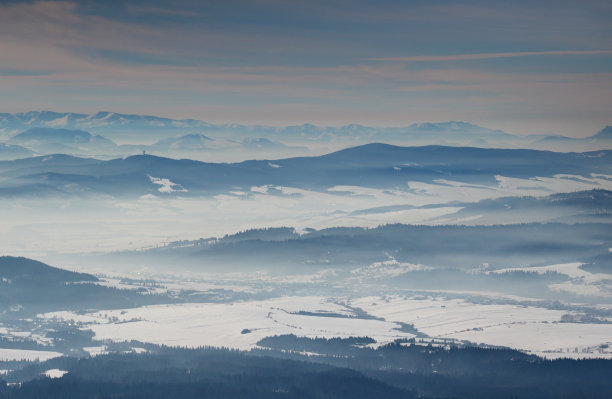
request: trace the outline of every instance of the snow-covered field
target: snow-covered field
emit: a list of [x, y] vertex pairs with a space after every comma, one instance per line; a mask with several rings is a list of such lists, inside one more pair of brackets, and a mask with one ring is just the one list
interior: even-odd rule
[[601, 357], [612, 358], [612, 324], [593, 324], [560, 322], [566, 311], [552, 310], [536, 307], [512, 305], [482, 304], [471, 303], [461, 299], [447, 299], [443, 297], [403, 296], [396, 295], [387, 297], [368, 297], [351, 300], [349, 305], [361, 308], [372, 315], [383, 318], [389, 322], [402, 322], [412, 324], [420, 331], [432, 337], [443, 338], [450, 338], [484, 344], [510, 347], [550, 358], [563, 357]]
[[29, 361], [33, 361], [37, 360], [42, 361], [62, 356], [62, 354], [58, 352], [48, 351], [26, 350], [18, 349], [8, 349], [0, 348], [0, 361], [18, 361], [22, 360]]
[[[269, 336], [287, 334], [309, 337], [335, 337], [368, 336], [383, 344], [399, 338], [412, 338], [413, 334], [401, 331], [400, 323], [413, 324], [418, 331], [430, 337], [509, 347], [549, 358], [566, 357], [601, 357], [612, 358], [612, 324], [589, 324], [562, 321], [562, 317], [573, 312], [536, 307], [505, 304], [475, 304], [462, 299], [446, 299], [442, 294], [435, 296], [407, 296], [367, 297], [337, 300], [323, 297], [285, 297], [267, 300], [238, 302], [222, 304], [195, 303], [149, 306], [131, 309], [107, 310], [81, 314], [70, 312], [56, 312], [44, 314], [40, 317], [81, 323], [81, 328], [93, 330], [96, 340], [128, 341], [133, 340], [149, 343], [191, 347], [209, 346], [252, 349], [260, 339]], [[359, 308], [380, 319], [357, 318], [353, 308]], [[105, 347], [86, 348], [92, 355], [105, 352]]]
[[[117, 341], [134, 340], [150, 343], [189, 347], [212, 346], [245, 349], [253, 348], [259, 340], [267, 336], [287, 334], [310, 337], [328, 337], [369, 336], [381, 343], [390, 342], [399, 338], [410, 338], [415, 335], [399, 331], [400, 325], [395, 323], [377, 320], [356, 318], [350, 309], [322, 297], [286, 297], [271, 300], [240, 302], [225, 304], [195, 303], [151, 306], [131, 309], [115, 310], [107, 310], [85, 314], [78, 314], [71, 312], [58, 312], [48, 313], [41, 316], [50, 319], [72, 320], [83, 323], [82, 328], [91, 329], [98, 340], [108, 339]], [[299, 314], [300, 310], [311, 314]]]

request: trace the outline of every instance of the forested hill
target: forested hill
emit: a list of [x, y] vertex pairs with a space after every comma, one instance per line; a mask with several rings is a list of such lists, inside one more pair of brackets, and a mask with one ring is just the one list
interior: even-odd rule
[[35, 260], [22, 257], [2, 256], [0, 259], [0, 278], [16, 283], [32, 283], [36, 282], [53, 283], [61, 283], [82, 281], [91, 282], [98, 281], [98, 278], [90, 274], [74, 272], [50, 266], [44, 263]]
[[98, 278], [90, 274], [74, 272], [50, 266], [35, 260], [20, 257], [2, 256], [0, 260], [0, 314], [16, 317], [23, 317], [50, 310], [82, 310], [94, 308], [111, 308], [142, 305], [172, 301], [164, 296], [156, 295], [141, 295], [138, 291], [118, 289], [97, 284]]

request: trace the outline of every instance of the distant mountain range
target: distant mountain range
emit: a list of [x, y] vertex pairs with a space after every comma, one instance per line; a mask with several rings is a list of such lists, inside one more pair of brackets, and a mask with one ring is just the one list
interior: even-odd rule
[[385, 189], [408, 188], [407, 181], [431, 182], [452, 180], [468, 183], [497, 185], [496, 176], [523, 178], [550, 177], [559, 174], [589, 176], [594, 173], [612, 175], [612, 150], [581, 153], [559, 153], [546, 151], [433, 146], [417, 147], [402, 147], [383, 144], [369, 144], [350, 148], [318, 157], [302, 157], [274, 160], [248, 161], [237, 163], [208, 163], [190, 160], [178, 160], [148, 155], [133, 156], [106, 161], [62, 155], [55, 155], [0, 162], [0, 196], [8, 197], [52, 195], [89, 195], [98, 194], [133, 197], [147, 194], [162, 195], [213, 195], [242, 189], [248, 193], [253, 186], [280, 186], [325, 191], [334, 186], [358, 186]]
[[35, 152], [40, 155], [61, 152], [72, 154], [104, 157], [123, 156], [145, 150], [164, 156], [195, 158], [193, 154], [199, 151], [223, 152], [227, 155], [237, 151], [259, 151], [265, 157], [274, 157], [270, 151], [301, 151], [299, 155], [311, 155], [308, 151], [320, 146], [333, 149], [373, 142], [382, 142], [400, 145], [434, 145], [547, 149], [561, 151], [583, 151], [612, 148], [612, 127], [608, 126], [592, 136], [581, 139], [555, 135], [513, 135], [497, 129], [491, 129], [464, 122], [420, 123], [402, 127], [371, 127], [354, 124], [338, 127], [324, 127], [307, 124], [283, 127], [231, 124], [215, 124], [193, 119], [178, 120], [153, 116], [132, 115], [109, 112], [99, 112], [95, 114], [61, 113], [46, 111], [32, 111], [23, 113], [0, 113], [0, 141], [4, 140], [6, 144], [19, 145]]
[[118, 145], [113, 141], [98, 134], [94, 135], [86, 131], [60, 128], [42, 127], [33, 127], [11, 137], [4, 143], [0, 142], [0, 160], [12, 160], [34, 155], [63, 154], [94, 157], [109, 159], [137, 154], [143, 151], [153, 154], [181, 158], [191, 158], [206, 157], [219, 152], [226, 154], [241, 152], [255, 154], [264, 154], [269, 150], [268, 154], [274, 154], [276, 150], [281, 150], [285, 153], [298, 150], [303, 152], [307, 148], [291, 146], [265, 138], [255, 138], [249, 137], [238, 140], [228, 139], [216, 140], [199, 133], [191, 133], [181, 136], [161, 139], [149, 145], [145, 144], [128, 144]]
[[29, 129], [12, 137], [9, 141], [10, 144], [18, 145], [30, 149], [39, 153], [69, 153], [73, 152], [92, 153], [96, 153], [102, 151], [111, 151], [117, 147], [115, 143], [99, 135], [92, 135], [88, 132], [80, 130], [45, 128], [38, 127]]
[[447, 133], [467, 135], [470, 139], [479, 138], [484, 134], [500, 138], [511, 138], [515, 137], [500, 130], [489, 129], [463, 122], [428, 123], [414, 124], [407, 127], [370, 127], [354, 124], [338, 127], [321, 127], [310, 124], [280, 127], [257, 125], [223, 124], [213, 124], [199, 120], [189, 119], [180, 120], [150, 116], [121, 114], [110, 112], [99, 112], [95, 114], [61, 113], [46, 111], [30, 111], [30, 112], [10, 114], [0, 112], [0, 129], [10, 135], [35, 127], [43, 127], [86, 130], [98, 134], [104, 133], [109, 138], [120, 141], [125, 140], [128, 134], [136, 137], [140, 134], [153, 137], [161, 135], [166, 138], [169, 133], [224, 133], [233, 136], [251, 137], [258, 134], [268, 137], [276, 137], [309, 140], [330, 140], [337, 137], [374, 137], [380, 135], [389, 135], [411, 133], [437, 135]]
[[552, 136], [546, 136], [541, 138], [537, 141], [538, 143], [557, 144], [574, 144], [574, 145], [587, 143], [596, 144], [601, 144], [605, 146], [609, 146], [612, 141], [612, 126], [607, 126], [599, 132], [592, 136], [580, 139], [556, 135]]

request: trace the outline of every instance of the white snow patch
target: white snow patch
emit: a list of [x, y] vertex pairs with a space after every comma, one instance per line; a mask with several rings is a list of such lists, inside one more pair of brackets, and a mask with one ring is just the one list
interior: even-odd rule
[[90, 356], [93, 357], [100, 355], [106, 354], [108, 353], [107, 348], [106, 346], [97, 346], [95, 347], [84, 347], [83, 350], [89, 353]]
[[174, 183], [166, 178], [160, 178], [154, 177], [149, 175], [148, 177], [153, 184], [156, 184], [162, 186], [157, 190], [163, 193], [184, 192], [188, 191], [178, 184]]
[[63, 127], [67, 125], [69, 116], [67, 113], [65, 116], [49, 121], [46, 122], [45, 125], [56, 128], [59, 127]]
[[57, 369], [51, 369], [47, 370], [43, 373], [46, 377], [51, 378], [60, 378], [67, 373], [68, 373], [68, 371]]
[[359, 278], [361, 277], [369, 279], [386, 278], [396, 277], [402, 274], [415, 271], [420, 271], [433, 270], [433, 268], [428, 266], [411, 264], [409, 263], [400, 263], [393, 257], [389, 257], [386, 261], [373, 263], [370, 265], [358, 268], [351, 271], [351, 274]]
[[274, 168], [280, 168], [283, 166], [276, 164], [272, 163], [268, 163], [268, 166]]

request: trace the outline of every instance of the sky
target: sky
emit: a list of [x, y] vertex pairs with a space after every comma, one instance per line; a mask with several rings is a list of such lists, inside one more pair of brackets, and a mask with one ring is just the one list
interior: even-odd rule
[[306, 123], [337, 125], [356, 123], [374, 126], [401, 126], [417, 122], [466, 121], [519, 134], [563, 134], [576, 137], [590, 136], [612, 122], [612, 1], [453, 1], [339, 0], [285, 1], [273, 0], [181, 1], [0, 1], [0, 113], [39, 110], [93, 113], [99, 111], [145, 114], [176, 118], [194, 118], [216, 123], [283, 125]]

